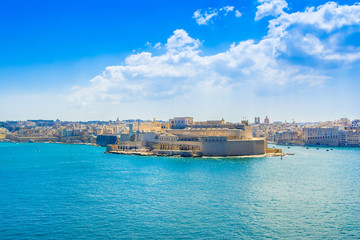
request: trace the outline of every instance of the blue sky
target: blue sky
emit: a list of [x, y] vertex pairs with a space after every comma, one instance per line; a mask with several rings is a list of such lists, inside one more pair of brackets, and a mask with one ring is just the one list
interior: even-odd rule
[[235, 122], [246, 118], [252, 121], [255, 116], [263, 118], [267, 115], [272, 120], [320, 121], [337, 119], [346, 116], [352, 119], [360, 117], [358, 98], [360, 86], [360, 5], [352, 1], [340, 1], [336, 2], [320, 1], [251, 0], [239, 1], [169, 1], [164, 0], [132, 1], [47, 1], [36, 0], [32, 1], [0, 1], [0, 120], [20, 120], [36, 118], [70, 120], [107, 120], [119, 118], [167, 119], [174, 116], [193, 116], [199, 120], [224, 118]]

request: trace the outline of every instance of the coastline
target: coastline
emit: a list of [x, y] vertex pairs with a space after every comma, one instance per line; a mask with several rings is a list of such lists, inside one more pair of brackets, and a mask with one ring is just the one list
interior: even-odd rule
[[257, 155], [250, 155], [230, 156], [220, 156], [222, 155], [216, 156], [192, 156], [186, 155], [186, 156], [179, 154], [162, 154], [150, 152], [138, 151], [105, 151], [105, 153], [110, 154], [126, 155], [145, 156], [150, 156], [171, 157], [182, 157], [203, 158], [251, 158], [272, 157], [281, 157], [289, 155], [296, 155], [293, 153], [268, 153]]
[[[294, 155], [294, 153], [269, 153], [254, 155], [249, 155], [227, 156], [215, 155], [211, 156], [193, 155], [189, 153], [191, 152], [186, 152], [185, 154], [169, 153], [162, 152], [162, 153], [157, 152], [139, 151], [125, 151], [114, 150], [110, 151], [106, 151], [103, 153], [110, 154], [126, 155], [143, 156], [147, 156], [170, 157], [180, 157], [203, 158], [207, 158], [211, 159], [218, 158], [251, 158], [274, 157], [281, 157], [289, 155]], [[8, 141], [0, 141], [0, 143], [12, 143], [16, 144], [33, 143], [51, 144], [76, 145], [83, 145], [97, 147], [101, 147], [101, 146], [95, 143], [78, 143], [56, 142], [30, 142]]]
[[101, 146], [95, 143], [77, 143], [61, 142], [26, 142], [16, 141], [9, 140], [5, 141], [0, 141], [0, 143], [7, 143], [20, 144], [33, 143], [50, 144], [61, 144], [78, 145], [84, 145], [97, 147], [101, 147]]

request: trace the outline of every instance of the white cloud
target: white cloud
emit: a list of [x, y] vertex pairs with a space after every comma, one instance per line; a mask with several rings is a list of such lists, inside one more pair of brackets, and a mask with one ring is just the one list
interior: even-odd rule
[[[338, 29], [348, 26], [359, 25], [360, 21], [360, 8], [358, 4], [341, 6], [331, 2], [317, 8], [308, 8], [303, 12], [289, 13], [283, 13], [277, 18], [270, 21], [268, 34], [260, 41], [249, 40], [232, 44], [226, 51], [211, 55], [202, 55], [200, 51], [201, 42], [197, 39], [191, 38], [185, 30], [179, 29], [174, 31], [167, 41], [164, 54], [156, 56], [149, 52], [143, 52], [128, 56], [123, 65], [107, 67], [104, 72], [91, 80], [88, 86], [73, 88], [68, 100], [81, 106], [90, 106], [94, 103], [104, 102], [113, 103], [154, 99], [173, 99], [180, 96], [198, 96], [207, 92], [218, 93], [223, 92], [229, 94], [253, 94], [265, 88], [275, 92], [281, 89], [292, 89], [296, 87], [307, 88], [325, 83], [332, 77], [326, 74], [326, 69], [322, 69], [309, 64], [305, 61], [293, 63], [293, 58], [304, 57], [310, 57], [322, 63], [332, 62], [347, 63], [360, 59], [360, 50], [342, 44]], [[343, 34], [350, 33], [346, 30]]]
[[166, 47], [169, 52], [172, 53], [176, 53], [184, 51], [186, 51], [190, 52], [196, 50], [199, 46], [201, 41], [193, 39], [189, 36], [187, 32], [181, 29], [177, 29], [179, 30], [175, 30], [173, 34], [167, 41]]
[[[267, 38], [274, 39], [281, 39], [281, 44], [283, 51], [289, 55], [294, 54], [294, 50], [320, 59], [346, 61], [353, 61], [359, 59], [359, 55], [360, 49], [356, 47], [343, 45], [342, 41], [346, 36], [354, 32], [359, 31], [360, 19], [360, 5], [357, 3], [353, 5], [339, 5], [334, 2], [329, 2], [321, 6], [308, 8], [304, 12], [286, 13], [281, 14], [278, 18], [269, 21], [269, 30]], [[357, 28], [350, 28], [353, 26], [357, 26]], [[345, 29], [347, 27], [350, 29]]]
[[222, 8], [220, 8], [220, 11], [225, 11], [224, 15], [226, 16], [228, 13], [229, 12], [233, 11], [234, 10], [234, 6], [226, 6]]
[[226, 6], [220, 9], [222, 11], [223, 10], [227, 12], [233, 11], [234, 10], [234, 6]]
[[282, 14], [284, 9], [288, 8], [288, 5], [286, 1], [284, 0], [259, 0], [257, 1], [261, 4], [257, 7], [256, 17], [255, 15], [255, 20], [259, 20], [267, 16], [272, 16], [276, 17]]
[[196, 11], [195, 11], [193, 15], [193, 16], [198, 24], [199, 25], [207, 25], [212, 18], [218, 15], [218, 13], [217, 9], [211, 10], [211, 12], [204, 11], [206, 12], [203, 14], [202, 14], [200, 9]]
[[329, 2], [316, 8], [314, 7], [307, 8], [304, 12], [297, 12], [289, 14], [285, 13], [275, 19], [271, 20], [269, 26], [271, 35], [281, 35], [286, 29], [295, 24], [300, 25], [306, 25], [319, 30], [323, 30], [329, 33], [335, 29], [339, 29], [344, 26], [354, 25], [358, 25], [360, 22], [360, 4], [358, 3], [350, 6], [348, 5], [339, 5], [334, 2]]
[[162, 46], [163, 45], [159, 42], [155, 44], [154, 47], [156, 49], [160, 49]]
[[199, 56], [199, 40], [193, 39], [183, 30], [176, 30], [168, 40], [166, 46], [168, 52], [159, 56], [154, 56], [148, 52], [131, 55], [127, 58], [124, 65], [107, 67], [104, 72], [91, 80], [89, 86], [74, 90], [68, 98], [69, 101], [74, 102], [81, 106], [89, 106], [95, 102], [101, 102], [114, 103], [144, 99], [157, 99], [173, 97], [191, 93], [195, 93], [201, 89], [212, 91], [216, 89], [233, 89], [260, 84], [283, 85], [291, 81], [294, 77], [306, 84], [319, 84], [328, 77], [319, 75], [314, 80], [305, 73], [312, 70], [305, 67], [296, 67], [285, 65], [277, 61], [273, 53], [274, 41], [267, 39], [257, 44], [251, 40], [234, 44], [225, 52], [208, 56]]
[[[235, 7], [233, 6], [226, 6], [219, 9], [213, 8], [215, 9], [209, 8], [208, 11], [204, 11], [204, 13], [201, 12], [203, 11], [199, 9], [194, 12], [193, 17], [196, 21], [198, 25], [208, 25], [208, 23], [212, 22], [212, 18], [213, 19], [221, 13], [223, 13], [224, 16], [227, 16], [229, 12], [231, 12], [235, 10]], [[237, 10], [236, 9], [235, 14], [236, 17], [240, 17], [241, 15], [241, 13]]]

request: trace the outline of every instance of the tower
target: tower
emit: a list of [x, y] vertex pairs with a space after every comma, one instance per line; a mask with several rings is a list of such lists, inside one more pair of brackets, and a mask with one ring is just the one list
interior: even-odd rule
[[270, 122], [269, 118], [268, 117], [267, 115], [266, 118], [264, 120], [264, 124], [269, 124]]

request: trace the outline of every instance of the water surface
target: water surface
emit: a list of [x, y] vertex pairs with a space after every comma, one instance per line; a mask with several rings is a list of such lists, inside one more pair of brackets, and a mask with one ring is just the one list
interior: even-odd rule
[[129, 156], [104, 154], [104, 148], [79, 145], [47, 144], [24, 144], [0, 143], [0, 239], [92, 239], [96, 238], [141, 239], [181, 239], [194, 238], [231, 239], [235, 238], [248, 239], [284, 238], [297, 239], [360, 239], [360, 149], [354, 148], [325, 148], [283, 147], [284, 151], [293, 152], [294, 156], [263, 158], [223, 159], [207, 159]]

